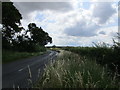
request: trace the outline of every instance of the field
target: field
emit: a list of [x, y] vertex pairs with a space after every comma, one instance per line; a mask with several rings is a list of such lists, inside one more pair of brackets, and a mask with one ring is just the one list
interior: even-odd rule
[[115, 72], [114, 75], [109, 72], [109, 68], [106, 66], [101, 66], [99, 63], [98, 65], [95, 59], [94, 60], [89, 58], [83, 57], [77, 54], [71, 52], [65, 51], [61, 51], [60, 55], [58, 56], [57, 60], [53, 61], [47, 66], [46, 65], [45, 71], [42, 78], [41, 77], [39, 81], [38, 79], [38, 83], [33, 87], [40, 88], [119, 88], [120, 86], [119, 79], [117, 78], [119, 73]]

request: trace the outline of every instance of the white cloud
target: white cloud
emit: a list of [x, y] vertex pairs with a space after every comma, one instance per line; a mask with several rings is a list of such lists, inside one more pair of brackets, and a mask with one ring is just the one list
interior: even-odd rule
[[98, 24], [105, 24], [113, 15], [114, 14], [116, 13], [116, 9], [113, 7], [111, 2], [103, 2], [99, 3], [93, 3], [92, 7], [91, 5], [91, 10], [94, 18], [97, 18], [98, 22]]
[[22, 13], [24, 18], [28, 18], [30, 13], [33, 13], [31, 12], [38, 11], [36, 12], [46, 10], [51, 10], [61, 12], [65, 12], [71, 10], [72, 8], [71, 4], [68, 2], [14, 2], [14, 4], [20, 12], [21, 13]]
[[120, 0], [91, 0], [91, 2], [118, 2]]
[[[99, 34], [98, 37], [101, 36], [103, 36], [100, 38], [103, 39], [104, 43], [105, 42], [107, 42], [107, 39], [109, 43], [112, 43], [112, 39], [114, 38], [114, 40], [117, 35], [118, 31], [118, 27], [116, 26], [112, 26], [114, 27], [108, 27], [99, 29], [97, 33]], [[101, 34], [101, 32], [104, 32], [106, 34]], [[105, 36], [107, 38], [104, 38]], [[103, 38], [102, 38], [102, 37], [103, 37]], [[106, 41], [105, 41], [105, 40], [106, 40]]]
[[65, 32], [67, 35], [75, 36], [88, 37], [95, 36], [96, 34], [96, 32], [99, 27], [99, 26], [93, 23], [89, 24], [86, 23], [87, 20], [85, 19], [83, 19], [78, 22], [77, 23], [77, 24], [73, 26], [66, 29]]
[[107, 34], [103, 31], [100, 31], [99, 34], [101, 34], [105, 35]]
[[[49, 33], [49, 34], [53, 39], [53, 44], [51, 45], [72, 45], [79, 46], [77, 45], [83, 46], [87, 46], [92, 45], [92, 42], [96, 42], [101, 41], [111, 43], [112, 41], [113, 34], [116, 33], [116, 28], [103, 28], [100, 26], [99, 26], [100, 24], [108, 23], [109, 26], [111, 22], [112, 23], [117, 23], [114, 21], [113, 14], [115, 13], [113, 4], [103, 4], [105, 5], [93, 3], [91, 8], [90, 9], [86, 9], [82, 7], [83, 4], [77, 1], [74, 3], [69, 2], [63, 3], [53, 3], [51, 4], [48, 2], [40, 4], [37, 1], [37, 4], [33, 3], [33, 2], [28, 4], [22, 3], [15, 3], [17, 8], [19, 8], [20, 11], [23, 15], [22, 25], [27, 28], [27, 25], [30, 23], [36, 23], [38, 27], [42, 26], [42, 27], [45, 31]], [[44, 17], [45, 18], [41, 20], [42, 16], [40, 16], [41, 13]], [[103, 26], [105, 27], [106, 24]], [[103, 8], [102, 10], [100, 9]], [[100, 11], [101, 13], [98, 12]], [[98, 6], [95, 6], [96, 5]], [[106, 10], [103, 10], [104, 9]], [[103, 14], [105, 15], [102, 15]], [[111, 18], [112, 17], [112, 20]]]

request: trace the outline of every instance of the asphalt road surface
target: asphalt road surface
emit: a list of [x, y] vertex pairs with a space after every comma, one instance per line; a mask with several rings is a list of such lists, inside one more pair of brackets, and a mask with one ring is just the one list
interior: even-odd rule
[[34, 82], [35, 83], [42, 74], [44, 70], [45, 64], [48, 64], [50, 60], [54, 60], [56, 57], [58, 53], [59, 52], [53, 51], [48, 51], [46, 54], [30, 58], [26, 59], [13, 62], [8, 64], [4, 64], [2, 67], [2, 88], [19, 88], [17, 87], [22, 88], [30, 88], [31, 86], [31, 80], [33, 85]]

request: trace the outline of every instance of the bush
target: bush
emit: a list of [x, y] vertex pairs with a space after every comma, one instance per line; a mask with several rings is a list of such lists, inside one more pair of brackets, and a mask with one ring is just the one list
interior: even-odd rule
[[[22, 42], [24, 43], [16, 44], [16, 45], [12, 47], [12, 50], [16, 51], [25, 52], [42, 52], [46, 51], [46, 48], [43, 46], [37, 45], [30, 43], [32, 44], [27, 44], [27, 42]], [[22, 45], [21, 46], [21, 44], [22, 44]]]
[[114, 45], [111, 47], [107, 47], [109, 46], [105, 45], [105, 42], [103, 46], [101, 45], [97, 45], [96, 43], [96, 47], [68, 47], [64, 48], [64, 49], [78, 54], [82, 56], [85, 56], [92, 59], [96, 59], [97, 63], [101, 64], [102, 65], [106, 65], [107, 64], [111, 70], [116, 71], [116, 66], [120, 74], [120, 43], [118, 43], [114, 42]]

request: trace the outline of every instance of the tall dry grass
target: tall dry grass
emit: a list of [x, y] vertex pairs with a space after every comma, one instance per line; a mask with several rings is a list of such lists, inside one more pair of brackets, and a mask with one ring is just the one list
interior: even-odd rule
[[46, 66], [45, 71], [42, 77], [35, 86], [37, 88], [119, 88], [120, 86], [120, 84], [118, 80], [117, 79], [117, 74], [114, 75], [114, 77], [110, 76], [110, 72], [108, 72], [108, 70], [107, 66], [105, 67], [100, 66], [102, 65], [97, 64], [95, 60], [89, 60], [85, 57], [82, 57], [76, 54], [70, 52], [62, 51], [63, 54], [59, 56], [57, 60], [53, 61], [48, 65]]

